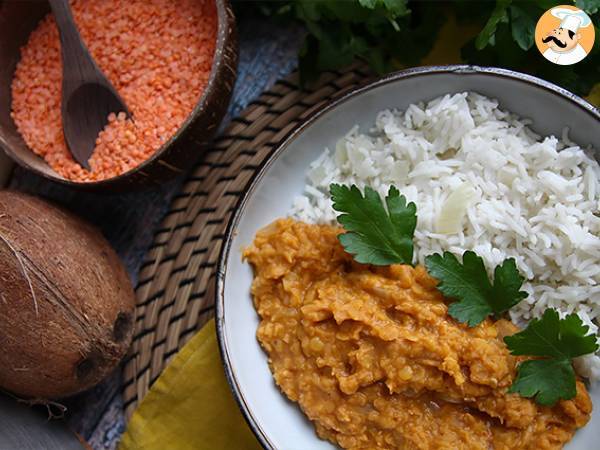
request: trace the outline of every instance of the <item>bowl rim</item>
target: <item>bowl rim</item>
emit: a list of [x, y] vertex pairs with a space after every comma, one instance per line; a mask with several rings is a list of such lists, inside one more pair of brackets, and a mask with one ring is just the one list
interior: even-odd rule
[[471, 75], [475, 74], [509, 79], [543, 89], [574, 104], [600, 122], [600, 110], [579, 96], [555, 84], [531, 75], [503, 68], [461, 64], [459, 65], [440, 65], [415, 67], [388, 74], [362, 84], [339, 96], [327, 104], [317, 108], [283, 137], [279, 144], [262, 162], [247, 184], [238, 201], [233, 214], [226, 228], [216, 270], [215, 309], [215, 322], [218, 345], [226, 378], [235, 400], [246, 422], [263, 448], [270, 450], [277, 449], [255, 417], [239, 385], [233, 369], [227, 342], [225, 338], [224, 289], [228, 260], [231, 253], [233, 239], [249, 199], [272, 164], [304, 131], [323, 116], [351, 99], [364, 93], [399, 80], [430, 74], [458, 74]]
[[[70, 187], [79, 188], [83, 187], [89, 190], [101, 190], [122, 182], [138, 172], [144, 175], [144, 169], [161, 157], [166, 150], [172, 145], [187, 128], [191, 122], [199, 116], [205, 109], [208, 96], [217, 86], [217, 77], [222, 70], [222, 66], [227, 64], [227, 53], [224, 49], [230, 45], [235, 45], [231, 38], [231, 31], [235, 26], [235, 20], [231, 11], [232, 6], [230, 0], [213, 0], [216, 7], [217, 24], [216, 43], [209, 78], [199, 99], [178, 130], [147, 159], [137, 166], [117, 176], [97, 181], [74, 181], [53, 173], [53, 168], [49, 174], [25, 162], [10, 148], [1, 146], [5, 153], [18, 165], [44, 178]], [[46, 163], [43, 157], [39, 155], [35, 155]], [[183, 173], [179, 168], [175, 171]], [[32, 150], [25, 144], [30, 151]]]

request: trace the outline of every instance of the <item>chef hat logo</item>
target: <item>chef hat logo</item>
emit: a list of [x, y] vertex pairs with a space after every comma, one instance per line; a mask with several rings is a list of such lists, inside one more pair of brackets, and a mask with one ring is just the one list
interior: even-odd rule
[[569, 65], [577, 63], [585, 58], [593, 46], [595, 35], [594, 26], [589, 16], [583, 11], [571, 5], [561, 5], [550, 9], [540, 17], [535, 32], [535, 42], [539, 50], [548, 61], [560, 65]]
[[560, 28], [573, 31], [575, 33], [582, 27], [587, 27], [591, 25], [591, 20], [589, 16], [584, 12], [580, 10], [576, 11], [570, 9], [558, 7], [550, 10], [552, 15], [557, 18], [561, 20], [560, 24]]

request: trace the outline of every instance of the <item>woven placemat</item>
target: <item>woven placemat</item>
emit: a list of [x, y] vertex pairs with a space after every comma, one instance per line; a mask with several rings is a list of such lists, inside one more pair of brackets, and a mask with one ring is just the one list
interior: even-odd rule
[[205, 154], [173, 200], [172, 204], [155, 235], [154, 240], [143, 262], [136, 291], [137, 300], [135, 333], [131, 350], [124, 364], [124, 409], [128, 419], [174, 354], [214, 315], [215, 272], [226, 226], [250, 180], [262, 163], [274, 150], [290, 130], [321, 106], [369, 79], [372, 75], [363, 65], [355, 65], [341, 72], [326, 72], [310, 90], [300, 90], [297, 73], [277, 82], [270, 90], [265, 92], [244, 111], [240, 117], [236, 118]]

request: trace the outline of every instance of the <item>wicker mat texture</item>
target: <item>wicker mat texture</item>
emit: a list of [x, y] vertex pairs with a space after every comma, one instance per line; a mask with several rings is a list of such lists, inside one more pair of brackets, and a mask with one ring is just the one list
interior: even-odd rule
[[225, 229], [231, 216], [254, 174], [290, 131], [313, 112], [337, 97], [368, 80], [372, 75], [363, 65], [355, 65], [342, 72], [326, 72], [315, 85], [306, 90], [299, 89], [297, 73], [275, 83], [272, 89], [265, 92], [238, 117], [234, 119], [222, 135], [217, 138], [194, 169], [173, 201], [155, 236], [142, 265], [136, 290], [137, 300], [135, 332], [131, 349], [124, 366], [124, 409], [128, 419], [174, 354], [214, 315], [215, 273]]

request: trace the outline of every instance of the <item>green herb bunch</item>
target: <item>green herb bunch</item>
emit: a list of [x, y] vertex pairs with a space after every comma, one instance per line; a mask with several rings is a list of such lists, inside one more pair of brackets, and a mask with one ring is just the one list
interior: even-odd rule
[[576, 0], [576, 5], [588, 13], [595, 25], [596, 46], [585, 60], [572, 66], [557, 66], [545, 60], [535, 48], [534, 35], [537, 20], [549, 8], [561, 4], [561, 0], [452, 0], [444, 1], [418, 0], [287, 0], [278, 2], [266, 1], [258, 3], [262, 12], [285, 21], [298, 21], [304, 24], [308, 34], [299, 55], [300, 74], [303, 82], [314, 80], [320, 72], [344, 67], [357, 58], [366, 61], [377, 73], [385, 73], [406, 66], [418, 65], [423, 57], [429, 53], [437, 39], [439, 31], [449, 14], [454, 14], [460, 26], [475, 25], [481, 28], [481, 32], [462, 48], [461, 56], [466, 63], [504, 67], [536, 74], [582, 95], [588, 94], [595, 83], [600, 81], [600, 0]]
[[[575, 5], [590, 15], [594, 24], [596, 44], [588, 56], [578, 64], [567, 66], [558, 66], [547, 61], [539, 54], [534, 41], [535, 28], [538, 20], [545, 11], [557, 5], [571, 3], [558, 0], [497, 0], [493, 9], [484, 27], [477, 37], [462, 49], [462, 56], [465, 61], [477, 64], [504, 67], [529, 72], [553, 82], [581, 95], [587, 95], [595, 84], [600, 82], [600, 13], [600, 0], [576, 0]], [[462, 0], [468, 6], [474, 7], [479, 3]], [[465, 13], [463, 20], [469, 20], [469, 13]]]

